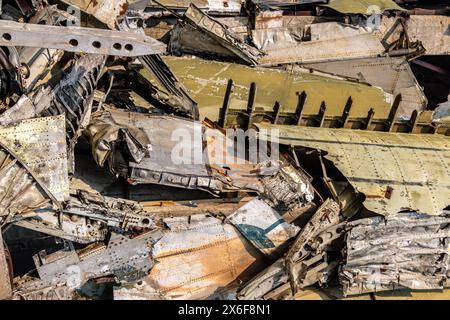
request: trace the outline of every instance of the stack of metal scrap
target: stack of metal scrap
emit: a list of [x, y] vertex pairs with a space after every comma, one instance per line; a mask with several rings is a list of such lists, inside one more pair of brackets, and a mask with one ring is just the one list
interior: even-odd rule
[[443, 1], [335, 0], [325, 1], [210, 1], [66, 0], [10, 1], [1, 1], [0, 31], [0, 299], [30, 300], [123, 299], [157, 300], [184, 299], [281, 299], [377, 297], [395, 291], [408, 296], [417, 290], [444, 291], [450, 283], [450, 113], [450, 7]]

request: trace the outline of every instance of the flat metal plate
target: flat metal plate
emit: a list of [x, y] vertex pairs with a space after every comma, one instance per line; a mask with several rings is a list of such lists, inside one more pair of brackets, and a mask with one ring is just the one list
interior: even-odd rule
[[0, 141], [3, 145], [11, 150], [18, 158], [22, 162], [31, 170], [33, 175], [39, 179], [58, 201], [63, 201], [69, 198], [69, 186], [67, 156], [66, 138], [65, 115], [59, 116], [47, 117], [25, 120], [13, 125], [5, 126], [0, 128]]
[[[326, 158], [332, 161], [356, 189], [366, 195], [365, 208], [384, 215], [395, 214], [404, 209], [408, 209], [435, 215], [441, 214], [443, 209], [450, 205], [450, 141], [449, 137], [439, 135], [391, 133], [362, 131], [343, 129], [311, 128], [290, 126], [257, 125], [260, 129], [277, 128], [280, 132], [280, 143], [295, 146], [302, 146], [327, 151]], [[392, 193], [388, 192], [389, 188], [393, 189]]]

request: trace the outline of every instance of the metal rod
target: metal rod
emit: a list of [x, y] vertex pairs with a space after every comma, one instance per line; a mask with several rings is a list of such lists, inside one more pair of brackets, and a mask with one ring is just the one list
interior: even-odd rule
[[306, 103], [307, 97], [307, 95], [305, 91], [302, 91], [302, 93], [300, 95], [297, 91], [298, 100], [295, 114], [296, 120], [296, 125], [300, 127], [301, 123], [303, 115], [304, 107]]
[[395, 98], [394, 102], [391, 108], [391, 109], [387, 122], [387, 128], [388, 132], [392, 132], [397, 116], [400, 104], [402, 100], [402, 95], [400, 94], [398, 94]]
[[247, 108], [248, 121], [247, 124], [247, 130], [250, 129], [253, 122], [253, 116], [254, 112], [257, 89], [257, 86], [255, 82], [252, 82], [250, 86], [248, 101]]
[[411, 116], [410, 123], [410, 128], [409, 132], [412, 133], [414, 133], [418, 123], [419, 119], [419, 114], [417, 110], [414, 110]]
[[227, 86], [226, 91], [224, 98], [223, 105], [221, 110], [219, 119], [218, 123], [220, 127], [225, 128], [226, 124], [231, 100], [231, 96], [233, 91], [234, 85], [233, 79], [229, 79]]
[[273, 110], [273, 124], [277, 124], [280, 115], [281, 107], [280, 103], [277, 101], [276, 100]]
[[370, 127], [374, 118], [375, 112], [373, 108], [371, 108], [368, 113], [368, 115], [366, 121], [366, 126], [365, 130], [370, 130]]
[[345, 106], [344, 109], [341, 122], [341, 127], [344, 128], [345, 128], [348, 122], [351, 110], [353, 103], [352, 97], [350, 96], [347, 101]]

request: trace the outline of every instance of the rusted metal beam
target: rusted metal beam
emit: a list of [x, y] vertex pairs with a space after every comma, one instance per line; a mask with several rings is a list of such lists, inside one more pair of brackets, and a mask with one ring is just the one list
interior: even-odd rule
[[233, 79], [229, 79], [227, 86], [223, 104], [220, 114], [218, 123], [220, 127], [224, 128], [226, 125], [227, 118], [231, 100], [231, 96], [233, 91], [234, 85]]
[[25, 24], [12, 21], [0, 20], [0, 46], [14, 46], [44, 48], [58, 49], [73, 52], [132, 57], [155, 54], [162, 54], [166, 52], [166, 45], [148, 36], [131, 32], [117, 31], [79, 27], [68, 27], [33, 24]]

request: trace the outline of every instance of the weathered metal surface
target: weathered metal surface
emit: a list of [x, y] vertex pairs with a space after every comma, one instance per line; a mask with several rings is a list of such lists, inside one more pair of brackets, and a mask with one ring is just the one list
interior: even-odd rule
[[249, 87], [251, 82], [256, 82], [258, 89], [255, 104], [256, 109], [271, 112], [276, 101], [280, 102], [282, 115], [288, 113], [293, 114], [296, 109], [298, 98], [295, 93], [305, 91], [308, 97], [304, 107], [304, 117], [317, 115], [322, 101], [326, 101], [328, 107], [327, 116], [341, 117], [347, 99], [351, 96], [353, 101], [353, 106], [350, 114], [350, 118], [366, 118], [369, 107], [375, 110], [377, 119], [387, 119], [393, 99], [391, 95], [384, 93], [381, 89], [352, 81], [347, 81], [343, 78], [324, 76], [307, 72], [286, 71], [270, 69], [252, 68], [236, 64], [186, 58], [164, 57], [164, 60], [177, 75], [179, 79], [186, 87], [198, 103], [201, 119], [206, 117], [212, 120], [217, 120], [219, 116], [219, 108], [222, 104], [228, 79], [232, 79], [235, 85], [231, 96], [229, 117], [228, 124], [236, 123], [237, 111], [246, 109]]
[[85, 55], [77, 60], [60, 81], [53, 88], [48, 85], [43, 88], [33, 97], [37, 116], [48, 116], [58, 114], [64, 114], [66, 119], [66, 133], [69, 156], [72, 171], [74, 164], [73, 153], [77, 140], [81, 134], [82, 130], [86, 127], [89, 121], [96, 87], [101, 76], [106, 62], [106, 57], [101, 55]]
[[123, 56], [127, 56], [131, 57], [152, 54], [161, 54], [166, 52], [166, 46], [162, 43], [147, 36], [129, 32], [87, 28], [79, 27], [65, 27], [35, 24], [24, 24], [16, 22], [1, 20], [0, 25], [3, 34], [0, 40], [0, 45], [7, 46], [39, 47], [55, 49], [59, 49], [71, 52], [82, 52], [86, 53]]
[[299, 230], [299, 228], [289, 224], [273, 209], [270, 206], [260, 199], [255, 199], [239, 209], [227, 218], [227, 221], [234, 225], [248, 240], [266, 255], [272, 255], [290, 239], [294, 237]]
[[[332, 40], [328, 38], [303, 42], [297, 42], [287, 46], [286, 42], [282, 42], [266, 51], [267, 54], [258, 60], [258, 64], [262, 66], [272, 66], [280, 64], [289, 64], [294, 62], [303, 64], [327, 61], [335, 61], [360, 58], [376, 57], [386, 51], [376, 35], [369, 32], [365, 32], [355, 35], [354, 31], [354, 27], [344, 25], [334, 22], [329, 22], [332, 30], [340, 27], [348, 31], [345, 37], [340, 36]], [[260, 31], [256, 30], [252, 33], [254, 38], [276, 36], [269, 30], [264, 30]]]
[[63, 201], [67, 199], [69, 195], [68, 168], [67, 163], [67, 151], [65, 139], [65, 117], [63, 116], [46, 117], [27, 120], [0, 128], [0, 143], [14, 153], [12, 156], [17, 158], [30, 169], [32, 174], [37, 177], [45, 188], [59, 201]]
[[6, 253], [6, 249], [4, 245], [3, 236], [2, 238], [2, 233], [0, 230], [0, 300], [3, 300], [8, 299], [12, 297], [12, 290], [10, 274], [10, 267], [8, 264]]
[[[300, 170], [298, 170], [291, 165], [284, 164], [280, 161], [268, 161], [260, 163], [256, 166], [256, 170], [262, 171], [260, 180], [264, 190], [262, 194], [273, 207], [280, 208], [289, 208], [301, 206], [314, 200], [314, 190], [310, 182], [310, 177]], [[272, 171], [272, 173], [263, 174], [264, 170]]]
[[406, 209], [437, 215], [450, 204], [450, 187], [448, 179], [450, 175], [450, 140], [444, 136], [355, 131], [344, 129], [305, 128], [289, 126], [274, 126], [261, 124], [257, 126], [262, 129], [275, 128], [280, 130], [280, 143], [284, 144], [317, 149], [328, 152], [326, 158], [331, 160], [357, 190], [367, 196], [364, 204], [367, 209], [383, 215], [391, 215]]
[[404, 58], [386, 57], [381, 58], [358, 59], [334, 62], [328, 62], [312, 64], [306, 64], [305, 67], [343, 76], [355, 78], [381, 88], [386, 92], [395, 95], [402, 94], [402, 100], [399, 109], [398, 117], [402, 119], [409, 120], [413, 111], [416, 110], [421, 111], [425, 109], [427, 105], [427, 100], [408, 63]]
[[[206, 299], [237, 280], [246, 279], [243, 273], [263, 258], [257, 249], [252, 246], [232, 225], [223, 223], [219, 219], [206, 216], [191, 216], [191, 217], [167, 219], [163, 220], [170, 229], [153, 248], [152, 255], [156, 262], [145, 282], [147, 286], [151, 286], [164, 299]], [[142, 288], [143, 293], [149, 289]]]
[[164, 99], [166, 97], [157, 97], [161, 100], [167, 100], [167, 104], [171, 106], [173, 110], [167, 110], [171, 113], [179, 114], [186, 116], [195, 120], [199, 120], [199, 113], [197, 104], [190, 96], [184, 86], [180, 83], [175, 75], [169, 67], [159, 55], [146, 55], [138, 58], [146, 70], [152, 73], [154, 79], [165, 88], [168, 94], [168, 98]]
[[119, 283], [134, 283], [146, 275], [153, 266], [153, 262], [150, 258], [151, 249], [155, 242], [159, 240], [162, 235], [157, 229], [156, 231], [148, 232], [131, 239], [129, 237], [113, 233], [107, 245], [100, 243], [86, 248], [77, 252], [72, 247], [65, 251], [59, 251], [50, 255], [44, 253], [34, 256], [34, 259], [39, 276], [39, 279], [25, 283], [15, 290], [15, 295], [27, 295], [34, 291], [39, 291], [49, 287], [57, 286], [61, 287], [65, 286], [70, 290], [78, 289], [90, 279], [114, 274]]
[[[226, 26], [209, 16], [194, 5], [192, 3], [184, 15], [184, 19], [193, 27], [215, 41], [229, 51], [249, 64], [254, 65], [259, 57], [263, 55], [263, 53], [254, 47], [248, 45], [228, 30]], [[185, 48], [178, 46], [176, 38], [184, 31], [180, 30], [178, 32], [174, 32], [174, 37], [170, 45], [171, 51], [186, 52]], [[188, 50], [195, 50], [195, 45], [187, 49]]]
[[433, 121], [437, 123], [449, 123], [450, 121], [450, 94], [447, 102], [441, 104], [434, 110], [433, 115]]
[[[426, 50], [426, 55], [446, 55], [450, 54], [450, 34], [449, 30], [450, 20], [450, 16], [440, 15], [431, 16], [427, 15], [412, 15], [406, 22], [408, 33], [411, 40], [417, 40], [421, 41]], [[383, 19], [383, 23], [390, 25], [394, 23], [394, 19]]]
[[39, 210], [38, 215], [30, 219], [17, 222], [16, 225], [28, 229], [33, 230], [78, 243], [89, 244], [98, 241], [104, 241], [108, 232], [108, 227], [113, 227], [123, 232], [127, 232], [139, 229], [147, 229], [151, 230], [156, 228], [157, 219], [152, 214], [146, 213], [141, 205], [136, 202], [114, 198], [104, 197], [99, 194], [78, 190], [71, 192], [70, 200], [64, 204], [62, 209], [56, 210], [49, 208]]
[[[307, 177], [298, 173], [285, 163], [278, 164], [272, 168], [273, 173], [267, 174], [259, 172], [258, 162], [249, 161], [237, 150], [242, 149], [244, 141], [239, 141], [236, 146], [232, 139], [221, 132], [207, 127], [201, 123], [172, 117], [140, 114], [111, 108], [94, 115], [92, 124], [87, 128], [87, 135], [93, 147], [94, 160], [101, 166], [108, 165], [111, 172], [121, 175], [133, 184], [158, 184], [190, 189], [198, 189], [214, 193], [247, 190], [256, 191], [276, 205], [290, 206], [310, 202], [314, 195]], [[116, 148], [122, 138], [126, 140], [126, 147]], [[273, 179], [277, 179], [278, 183], [273, 183]]]
[[60, 0], [69, 5], [74, 6], [78, 8], [84, 12], [95, 17], [100, 21], [104, 23], [111, 29], [115, 29], [117, 23], [117, 19], [125, 15], [129, 5], [127, 0], [98, 0], [94, 1], [88, 0]]
[[[227, 0], [223, 1], [219, 0], [197, 0], [193, 1], [181, 0], [162, 0], [158, 2], [168, 8], [178, 10], [187, 10], [190, 4], [194, 4], [199, 8], [211, 14], [238, 14], [241, 10], [241, 5], [242, 1], [238, 0]], [[149, 1], [148, 7], [155, 9], [162, 9], [160, 6]]]
[[330, 261], [326, 255], [326, 251], [332, 242], [341, 237], [342, 231], [337, 232], [338, 229], [344, 230], [344, 226], [339, 224], [341, 221], [339, 205], [331, 199], [326, 200], [300, 232], [292, 245], [288, 251], [286, 257], [281, 258], [259, 274], [240, 289], [238, 293], [238, 299], [243, 300], [254, 300], [265, 299], [272, 295], [277, 291], [288, 292], [295, 295], [301, 288], [307, 287], [318, 282], [324, 285], [328, 280], [328, 275], [337, 265], [336, 261]]
[[443, 289], [447, 276], [450, 232], [449, 227], [450, 218], [446, 215], [438, 216], [431, 216], [414, 212], [408, 212], [384, 218], [378, 217], [359, 220], [349, 223], [347, 235], [346, 262], [340, 273], [340, 280], [343, 285], [344, 293], [348, 295], [408, 288], [412, 289], [429, 290]]
[[325, 7], [330, 8], [341, 13], [348, 14], [361, 14], [369, 16], [375, 12], [372, 11], [376, 10], [375, 14], [376, 13], [381, 13], [388, 10], [404, 11], [406, 10], [397, 5], [394, 1], [390, 0], [373, 0], [369, 1], [361, 0], [331, 0], [327, 5], [320, 5]]

